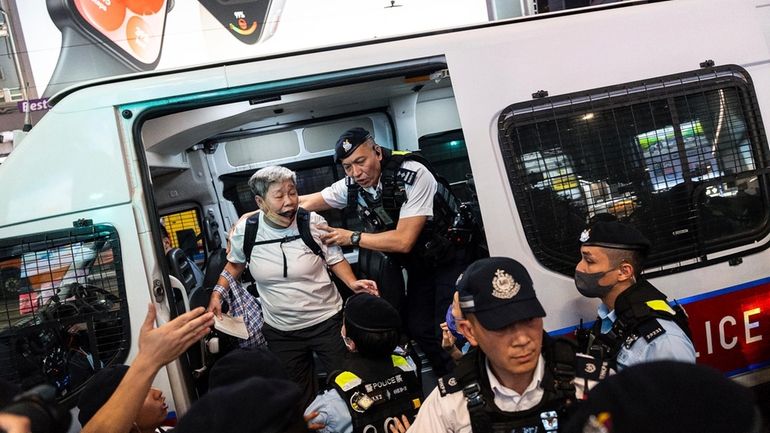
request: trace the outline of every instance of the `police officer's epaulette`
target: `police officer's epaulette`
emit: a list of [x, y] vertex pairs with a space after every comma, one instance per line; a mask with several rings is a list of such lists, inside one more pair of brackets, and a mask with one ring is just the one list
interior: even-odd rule
[[462, 391], [467, 384], [477, 381], [479, 376], [478, 367], [480, 365], [478, 349], [472, 347], [460, 360], [455, 367], [453, 372], [446, 375], [438, 379], [438, 388], [442, 397], [455, 392]]
[[462, 385], [457, 377], [452, 372], [442, 377], [437, 380], [438, 389], [442, 397], [462, 390]]
[[402, 167], [398, 169], [395, 175], [396, 178], [406, 184], [411, 185], [415, 182], [417, 172], [412, 170], [406, 169]]
[[649, 343], [651, 342], [660, 336], [666, 333], [666, 331], [660, 323], [658, 319], [653, 318], [649, 320], [644, 321], [637, 326], [637, 333], [642, 337]]

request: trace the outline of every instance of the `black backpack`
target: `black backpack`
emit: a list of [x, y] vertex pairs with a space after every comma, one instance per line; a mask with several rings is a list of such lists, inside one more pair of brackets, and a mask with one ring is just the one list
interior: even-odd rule
[[[243, 249], [247, 265], [250, 260], [251, 254], [254, 246], [273, 243], [286, 243], [301, 238], [305, 245], [310, 248], [313, 253], [325, 260], [325, 257], [321, 247], [312, 236], [310, 229], [310, 213], [302, 208], [298, 208], [296, 217], [299, 235], [292, 236], [288, 236], [281, 238], [256, 242], [256, 237], [259, 224], [260, 214], [256, 213], [247, 219], [244, 237]], [[287, 264], [285, 254], [284, 257], [284, 277], [287, 277]], [[249, 273], [244, 274], [249, 276]]]

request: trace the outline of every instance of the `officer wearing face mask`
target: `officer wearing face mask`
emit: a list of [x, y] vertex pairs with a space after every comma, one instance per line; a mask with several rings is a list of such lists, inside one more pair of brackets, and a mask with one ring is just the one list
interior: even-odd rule
[[584, 297], [599, 298], [602, 302], [598, 309], [598, 317], [592, 329], [578, 336], [585, 353], [601, 358], [617, 370], [639, 363], [661, 360], [674, 360], [695, 363], [695, 353], [685, 312], [678, 304], [670, 306], [663, 294], [649, 282], [639, 276], [645, 256], [651, 244], [634, 226], [614, 221], [599, 221], [581, 234], [581, 259], [575, 269], [575, 286]]

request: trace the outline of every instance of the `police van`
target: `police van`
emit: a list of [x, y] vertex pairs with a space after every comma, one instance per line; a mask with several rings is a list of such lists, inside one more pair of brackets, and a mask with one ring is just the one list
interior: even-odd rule
[[[162, 324], [190, 307], [190, 277], [179, 258], [190, 257], [203, 270], [214, 269], [229, 227], [256, 205], [246, 183], [255, 169], [280, 164], [297, 171], [299, 194], [315, 193], [345, 174], [333, 159], [333, 145], [341, 132], [358, 125], [372, 132], [379, 144], [392, 149], [420, 152], [451, 184], [459, 198], [477, 204], [490, 254], [513, 257], [528, 268], [547, 314], [544, 326], [555, 334], [571, 333], [580, 322], [594, 320], [596, 302], [581, 297], [572, 283], [582, 229], [598, 215], [608, 214], [637, 226], [653, 243], [646, 274], [658, 288], [687, 309], [699, 363], [714, 366], [742, 383], [753, 386], [770, 381], [770, 191], [768, 134], [763, 119], [770, 116], [770, 4], [765, 0], [682, 0], [627, 2], [428, 33], [95, 82], [68, 89], [52, 99], [53, 107], [0, 168], [0, 376], [18, 383], [46, 381], [55, 385], [63, 402], [72, 402], [94, 369], [110, 363], [131, 362], [148, 301], [157, 304]], [[196, 373], [201, 348], [162, 369], [155, 382], [180, 414], [197, 398]], [[354, 214], [331, 210], [323, 214], [331, 225], [351, 228], [360, 224]], [[160, 222], [169, 230], [174, 248], [167, 255], [161, 239]]]

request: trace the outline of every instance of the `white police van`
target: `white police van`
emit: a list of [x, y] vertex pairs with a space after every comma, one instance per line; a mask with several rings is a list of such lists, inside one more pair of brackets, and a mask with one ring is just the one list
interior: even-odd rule
[[[579, 297], [572, 280], [581, 229], [596, 215], [607, 213], [638, 226], [654, 243], [647, 274], [661, 290], [687, 308], [699, 362], [714, 366], [747, 385], [769, 382], [770, 344], [770, 187], [767, 130], [762, 119], [770, 114], [770, 4], [765, 0], [682, 0], [631, 2], [331, 48], [102, 81], [69, 89], [53, 99], [54, 106], [0, 168], [0, 376], [18, 382], [45, 380], [56, 384], [64, 401], [72, 401], [94, 364], [131, 362], [148, 301], [160, 306], [164, 322], [188, 307], [184, 278], [175, 279], [162, 247], [159, 220], [170, 230], [173, 243], [205, 269], [239, 215], [255, 207], [245, 182], [256, 169], [279, 163], [298, 172], [300, 194], [317, 191], [344, 175], [332, 158], [336, 136], [350, 127], [361, 126], [373, 132], [379, 144], [395, 149], [421, 151], [466, 200], [478, 200], [491, 254], [513, 257], [528, 267], [547, 313], [546, 328], [556, 333], [571, 332], [581, 319], [594, 320], [596, 303]], [[184, 412], [195, 397], [194, 358], [185, 357], [161, 371], [154, 384], [165, 391], [177, 411]], [[332, 225], [355, 227], [355, 216], [332, 211], [325, 215]], [[472, 175], [475, 192], [466, 186], [467, 175]]]

